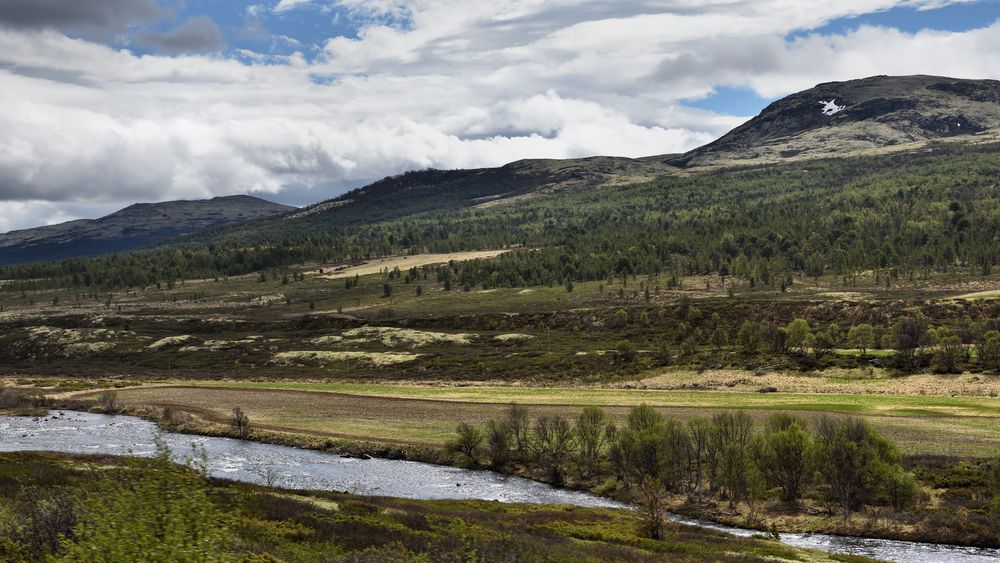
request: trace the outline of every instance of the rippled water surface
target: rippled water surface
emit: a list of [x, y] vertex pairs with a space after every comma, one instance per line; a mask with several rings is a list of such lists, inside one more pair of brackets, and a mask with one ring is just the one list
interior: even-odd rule
[[[222, 438], [163, 433], [163, 439], [179, 459], [192, 455], [192, 444], [207, 453], [210, 472], [213, 476], [235, 480], [290, 488], [347, 491], [352, 493], [422, 499], [476, 499], [509, 502], [567, 504], [588, 507], [623, 507], [619, 503], [584, 493], [557, 489], [541, 483], [484, 471], [473, 471], [406, 461], [372, 459], [360, 460], [315, 451]], [[67, 411], [53, 411], [50, 416], [38, 418], [0, 416], [0, 451], [52, 451], [87, 454], [130, 454], [149, 457], [155, 450], [153, 440], [157, 432], [155, 424], [135, 417], [113, 416]], [[809, 534], [782, 534], [782, 541], [792, 545], [908, 563], [967, 562], [1000, 562], [1000, 550]], [[751, 531], [673, 516], [677, 521], [744, 536], [753, 535]]]

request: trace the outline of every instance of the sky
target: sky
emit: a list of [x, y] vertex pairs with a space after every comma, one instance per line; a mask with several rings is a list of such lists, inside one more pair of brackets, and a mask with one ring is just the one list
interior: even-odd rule
[[521, 158], [568, 158], [602, 154], [634, 157], [685, 151], [711, 141], [753, 116], [773, 100], [819, 83], [878, 75], [933, 74], [964, 78], [1000, 78], [1000, 1], [994, 0], [511, 0], [256, 0], [0, 0], [0, 232], [102, 215], [136, 202], [248, 194], [295, 205], [313, 203], [382, 177], [412, 169], [498, 166]]

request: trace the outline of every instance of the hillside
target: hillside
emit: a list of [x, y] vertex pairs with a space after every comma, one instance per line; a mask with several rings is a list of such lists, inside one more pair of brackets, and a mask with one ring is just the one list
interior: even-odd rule
[[[86, 266], [98, 286], [129, 286], [195, 277], [242, 274], [302, 264], [365, 260], [390, 255], [529, 247], [540, 252], [519, 252], [503, 259], [500, 273], [487, 268], [465, 274], [462, 286], [520, 286], [601, 279], [627, 272], [727, 272], [773, 285], [792, 272], [837, 270], [846, 274], [878, 267], [913, 272], [929, 266], [942, 271], [958, 266], [990, 271], [997, 260], [991, 211], [995, 206], [995, 167], [1000, 151], [995, 134], [1000, 124], [1000, 82], [920, 77], [880, 77], [821, 85], [772, 104], [754, 119], [711, 144], [685, 154], [642, 158], [597, 157], [571, 160], [522, 160], [498, 168], [416, 171], [390, 177], [296, 212], [243, 224], [216, 226], [173, 241], [165, 251], [153, 250], [121, 260]], [[1, 271], [0, 276], [8, 280], [78, 279], [79, 264], [53, 264]], [[34, 243], [19, 250], [38, 259], [55, 248]], [[174, 254], [175, 247], [188, 251], [182, 258]], [[809, 151], [788, 149], [810, 143]], [[101, 242], [103, 251], [119, 249]]]
[[678, 157], [664, 156], [660, 161], [683, 167], [694, 167], [715, 164], [735, 164], [748, 161], [773, 162], [794, 157], [811, 158], [838, 156], [874, 149], [950, 137], [971, 136], [1000, 126], [1000, 80], [966, 80], [919, 75], [898, 77], [879, 76], [844, 82], [831, 82], [788, 96], [769, 105], [756, 117], [715, 141]]
[[136, 204], [96, 220], [80, 220], [0, 234], [0, 264], [60, 259], [134, 249], [156, 243], [169, 238], [196, 232], [210, 227], [283, 214], [295, 208], [248, 196], [229, 196], [203, 200], [177, 201], [150, 204], [144, 203]]
[[552, 159], [529, 159], [517, 161], [497, 168], [412, 171], [383, 179], [333, 199], [310, 206], [283, 219], [318, 224], [335, 217], [338, 224], [368, 223], [422, 213], [462, 208], [486, 208], [498, 202], [520, 201], [527, 198], [607, 185], [631, 184], [652, 180], [672, 172], [674, 168], [661, 162], [650, 160], [600, 156], [588, 158], [560, 160]]
[[774, 102], [757, 116], [714, 142], [683, 154], [667, 154], [636, 159], [617, 157], [598, 157], [564, 160], [522, 160], [496, 168], [465, 170], [424, 170], [390, 177], [331, 200], [310, 207], [288, 219], [308, 219], [307, 224], [320, 225], [331, 222], [339, 224], [368, 223], [431, 211], [482, 206], [580, 189], [639, 183], [680, 174], [708, 172], [723, 166], [773, 164], [795, 160], [851, 156], [878, 153], [879, 149], [916, 150], [930, 141], [951, 138], [958, 140], [977, 139], [1000, 127], [1000, 80], [965, 80], [921, 75], [897, 77], [879, 76], [845, 82], [825, 83]]
[[[568, 160], [526, 159], [495, 168], [412, 171], [390, 177], [282, 217], [290, 208], [248, 197], [134, 206], [96, 221], [80, 221], [0, 235], [0, 264], [59, 259], [133, 249], [183, 235], [195, 234], [178, 240], [177, 244], [251, 243], [262, 244], [301, 237], [340, 236], [340, 228], [427, 217], [469, 209], [484, 210], [503, 204], [541, 198], [546, 199], [599, 188], [633, 185], [712, 173], [724, 167], [769, 165], [822, 158], [835, 158], [924, 150], [927, 144], [938, 140], [992, 142], [1000, 125], [1000, 81], [964, 80], [930, 76], [878, 77], [823, 84], [772, 103], [759, 115], [713, 142], [684, 154], [669, 154], [636, 159], [604, 156]], [[265, 218], [250, 225], [237, 224], [245, 219]]]

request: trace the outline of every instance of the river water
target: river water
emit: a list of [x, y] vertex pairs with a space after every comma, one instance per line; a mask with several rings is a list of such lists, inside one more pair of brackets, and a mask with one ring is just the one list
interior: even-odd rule
[[[558, 489], [542, 483], [485, 471], [475, 471], [408, 461], [348, 458], [316, 451], [223, 438], [162, 433], [164, 441], [179, 460], [193, 455], [193, 445], [206, 454], [210, 473], [216, 477], [288, 488], [345, 491], [358, 494], [423, 499], [474, 499], [529, 503], [568, 504], [586, 507], [625, 508], [621, 503], [581, 492]], [[68, 411], [53, 411], [49, 416], [36, 418], [0, 416], [0, 451], [51, 451], [86, 454], [107, 454], [149, 456], [155, 452], [154, 439], [158, 431], [154, 423], [131, 416], [114, 416]], [[906, 563], [970, 562], [1000, 562], [1000, 550], [815, 534], [781, 534], [781, 540], [790, 545]], [[753, 531], [673, 516], [676, 521], [744, 536], [753, 535]]]

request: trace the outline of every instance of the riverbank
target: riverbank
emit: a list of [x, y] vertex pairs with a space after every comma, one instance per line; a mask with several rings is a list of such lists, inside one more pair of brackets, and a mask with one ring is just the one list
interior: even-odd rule
[[[257, 484], [274, 484], [297, 490], [345, 491], [366, 496], [377, 495], [415, 499], [472, 499], [501, 501], [500, 508], [506, 503], [527, 503], [547, 505], [562, 511], [568, 506], [587, 508], [604, 507], [621, 508], [619, 504], [592, 495], [555, 488], [535, 481], [504, 476], [488, 471], [472, 471], [404, 461], [349, 459], [303, 449], [276, 446], [226, 438], [200, 437], [164, 432], [157, 437], [156, 425], [146, 420], [128, 416], [114, 416], [67, 411], [57, 411], [46, 418], [0, 417], [0, 433], [10, 438], [0, 442], [0, 451], [19, 451], [56, 450], [68, 453], [87, 451], [126, 456], [155, 456], [160, 449], [154, 442], [173, 449], [177, 461], [190, 459], [187, 449], [194, 443], [197, 449], [191, 452], [199, 471], [228, 480], [245, 481]], [[1000, 557], [1000, 550], [986, 550], [971, 548], [820, 535], [784, 534], [780, 541], [799, 547], [907, 563], [937, 563], [952, 561], [991, 563]], [[672, 516], [670, 521], [746, 537], [756, 535], [751, 531]]]
[[[897, 514], [885, 509], [873, 509], [846, 519], [833, 511], [821, 498], [805, 498], [793, 507], [777, 501], [757, 502], [753, 508], [743, 502], [731, 508], [726, 502], [675, 494], [668, 499], [667, 509], [678, 514], [722, 524], [765, 531], [775, 529], [781, 533], [806, 533], [943, 544], [988, 547], [1000, 547], [1000, 538], [994, 528], [984, 527], [982, 516], [976, 517], [970, 510], [976, 508], [956, 501], [971, 493], [954, 485], [949, 489], [930, 491], [919, 513]], [[254, 427], [245, 438], [256, 442], [300, 448], [353, 457], [416, 461], [447, 466], [461, 467], [456, 458], [439, 447], [413, 444], [367, 441]], [[201, 419], [195, 414], [178, 410], [122, 405], [113, 410], [97, 408], [94, 402], [77, 399], [62, 399], [55, 404], [60, 408], [78, 409], [134, 415], [153, 421], [166, 430], [205, 436], [238, 437], [232, 428], [223, 422]], [[571, 490], [584, 491], [621, 501], [628, 501], [628, 493], [612, 478], [607, 478], [608, 470], [588, 479], [569, 474], [558, 486]], [[547, 475], [521, 465], [510, 465], [503, 473], [552, 484]], [[931, 471], [952, 480], [969, 478], [950, 467], [939, 467]]]
[[[190, 471], [167, 471], [170, 501], [157, 496], [162, 490], [146, 486], [152, 482], [163, 483], [163, 467], [157, 460], [44, 453], [0, 454], [0, 473], [6, 477], [0, 489], [0, 513], [11, 516], [0, 521], [0, 561], [37, 560], [85, 551], [92, 554], [125, 553], [138, 558], [164, 555], [171, 547], [155, 540], [154, 533], [186, 533], [173, 528], [191, 520], [202, 525], [196, 553], [209, 559], [307, 561], [331, 558], [371, 561], [408, 560], [477, 560], [481, 561], [538, 560], [581, 561], [604, 560], [710, 562], [738, 556], [742, 562], [793, 561], [865, 563], [870, 558], [835, 556], [816, 550], [794, 548], [773, 541], [737, 537], [685, 525], [673, 525], [667, 537], [657, 541], [641, 538], [638, 517], [628, 511], [581, 507], [497, 503], [478, 501], [422, 501], [315, 491], [294, 491], [230, 481], [202, 478]], [[27, 501], [17, 492], [32, 489], [34, 500], [58, 508], [58, 512], [22, 509]], [[33, 539], [19, 531], [45, 529], [64, 538], [61, 542], [48, 543], [48, 536]], [[124, 508], [134, 509], [161, 517], [144, 521]], [[120, 496], [123, 489], [137, 494]], [[117, 536], [107, 531], [121, 529]]]

